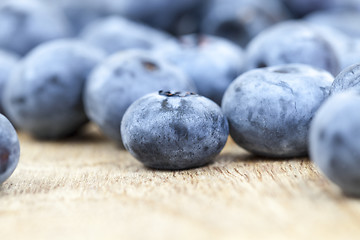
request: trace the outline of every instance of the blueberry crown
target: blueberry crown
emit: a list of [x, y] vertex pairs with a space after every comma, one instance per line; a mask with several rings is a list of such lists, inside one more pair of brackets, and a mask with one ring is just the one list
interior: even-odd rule
[[160, 95], [168, 97], [185, 97], [194, 95], [198, 95], [196, 93], [188, 92], [176, 92], [166, 91], [160, 90], [159, 92], [159, 96]]
[[145, 68], [150, 71], [155, 71], [159, 69], [158, 65], [152, 62], [147, 60], [143, 60], [142, 63]]

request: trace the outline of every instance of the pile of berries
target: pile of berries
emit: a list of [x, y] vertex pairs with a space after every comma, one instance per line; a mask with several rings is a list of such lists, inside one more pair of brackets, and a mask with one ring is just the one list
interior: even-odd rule
[[271, 158], [291, 158], [309, 155], [319, 168], [347, 194], [360, 195], [360, 31], [360, 0], [119, 0], [0, 0], [0, 112], [5, 115], [0, 117], [0, 183], [6, 180], [16, 168], [20, 153], [19, 142], [14, 128], [29, 133], [36, 139], [55, 140], [73, 135], [90, 120], [108, 137], [148, 167], [158, 169], [177, 170], [198, 167], [211, 163], [224, 147], [229, 135], [239, 146], [256, 155]]

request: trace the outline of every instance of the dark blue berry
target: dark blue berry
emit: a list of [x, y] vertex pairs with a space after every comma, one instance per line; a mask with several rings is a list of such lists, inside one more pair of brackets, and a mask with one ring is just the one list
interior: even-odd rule
[[84, 98], [86, 111], [90, 119], [98, 125], [107, 136], [121, 144], [121, 136], [119, 132], [121, 119], [127, 108], [137, 99], [149, 93], [163, 89], [171, 90], [176, 89], [188, 91], [196, 91], [193, 82], [187, 78], [185, 74], [178, 68], [169, 64], [160, 58], [153, 55], [149, 52], [145, 51], [134, 51], [130, 50], [111, 56], [95, 69], [90, 77], [86, 87]]
[[1, 48], [23, 55], [27, 54], [31, 49], [40, 44], [47, 41], [59, 38], [63, 38], [69, 36], [70, 32], [70, 26], [62, 13], [49, 5], [37, 0], [8, 0], [0, 2], [0, 48]]
[[[360, 38], [360, 31], [359, 27], [360, 17], [359, 10], [354, 10], [352, 9], [348, 10], [337, 9], [330, 11], [326, 11], [316, 12], [307, 16], [305, 20], [314, 23], [322, 24], [333, 27], [347, 35], [353, 37]], [[360, 4], [358, 3], [359, 7], [360, 9]]]
[[15, 67], [19, 60], [19, 57], [16, 55], [6, 51], [0, 50], [0, 113], [4, 115], [4, 109], [2, 101], [2, 99], [4, 88], [5, 83], [7, 82], [10, 76], [12, 69]]
[[209, 1], [210, 3], [206, 11], [201, 27], [202, 32], [213, 35], [221, 36], [245, 47], [250, 40], [262, 31], [274, 24], [287, 18], [288, 14], [286, 10], [278, 0], [213, 0], [214, 1]]
[[14, 171], [18, 163], [20, 155], [20, 147], [19, 142], [16, 131], [7, 118], [0, 114], [0, 185], [9, 178]]
[[335, 51], [338, 57], [340, 65], [340, 69], [344, 69], [352, 65], [360, 62], [360, 55], [358, 54], [360, 50], [360, 39], [351, 37], [333, 27], [325, 25], [327, 24], [310, 23], [312, 28], [313, 28], [324, 38], [329, 42]]
[[360, 113], [359, 109], [360, 103], [360, 92], [357, 90], [348, 90], [343, 92], [334, 94], [322, 105], [316, 114], [310, 128], [310, 138], [309, 145], [311, 158], [324, 174], [335, 183], [347, 194], [360, 196], [360, 147]]
[[178, 35], [190, 32], [196, 31], [200, 12], [202, 7], [207, 3], [207, 0], [132, 0], [123, 0], [119, 1], [111, 1], [111, 7], [114, 12], [130, 19], [142, 22], [154, 27], [168, 31]]
[[58, 40], [41, 45], [36, 48], [19, 63], [5, 86], [4, 93], [4, 106], [6, 114], [17, 127], [29, 132], [36, 137], [41, 138], [57, 138], [64, 137], [73, 133], [87, 121], [83, 106], [82, 98], [84, 85], [89, 73], [104, 57], [104, 53], [98, 49], [81, 41], [73, 40]]
[[222, 105], [223, 112], [229, 121], [230, 129], [230, 134], [236, 143], [247, 150], [258, 155], [269, 157], [297, 157], [307, 155], [307, 142], [309, 125], [313, 115], [323, 101], [328, 96], [333, 77], [328, 72], [312, 68], [311, 66], [296, 64], [290, 64], [279, 66], [252, 70], [243, 74], [232, 83], [225, 93]]
[[242, 73], [245, 61], [243, 51], [240, 47], [225, 39], [213, 36], [192, 34], [181, 37], [178, 42], [173, 41], [169, 41], [161, 45], [156, 49], [156, 53], [182, 69], [195, 83], [199, 94], [211, 99], [220, 105], [223, 94], [231, 82]]
[[145, 166], [156, 169], [175, 170], [192, 168], [202, 166], [213, 161], [223, 148], [228, 138], [228, 124], [219, 106], [207, 98], [194, 94], [186, 92], [179, 92], [161, 91], [157, 93], [150, 94], [138, 100], [131, 105], [124, 115], [121, 125], [121, 133], [125, 148], [137, 159], [142, 162]]
[[109, 54], [115, 53], [122, 50], [138, 48], [136, 49], [150, 49], [157, 45], [159, 45], [166, 40], [172, 38], [169, 35], [160, 31], [139, 23], [134, 22], [117, 16], [113, 16], [90, 23], [82, 32], [81, 36], [84, 40], [104, 50]]
[[283, 64], [298, 63], [310, 65], [314, 67], [323, 69], [335, 75], [340, 71], [340, 65], [338, 57], [335, 51], [329, 42], [310, 26], [304, 22], [288, 21], [276, 25], [262, 32], [252, 40], [247, 49], [247, 69], [279, 65]]

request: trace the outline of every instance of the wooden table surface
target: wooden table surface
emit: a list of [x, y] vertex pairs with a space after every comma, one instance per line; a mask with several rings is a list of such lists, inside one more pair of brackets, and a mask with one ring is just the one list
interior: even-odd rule
[[360, 239], [360, 200], [344, 197], [339, 190], [325, 179], [308, 159], [282, 160], [278, 161], [255, 158], [237, 146], [230, 140], [214, 164], [198, 169], [174, 172], [149, 170], [145, 168], [128, 153], [117, 148], [110, 142], [99, 135], [97, 129], [91, 126], [87, 130], [75, 137], [63, 142], [39, 142], [20, 132], [20, 137], [22, 153], [19, 165], [12, 177], [0, 187], [0, 227], [1, 239], [174, 239]]

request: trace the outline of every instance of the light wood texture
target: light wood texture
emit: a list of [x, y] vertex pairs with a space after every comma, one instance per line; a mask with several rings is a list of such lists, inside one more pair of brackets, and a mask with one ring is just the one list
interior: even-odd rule
[[360, 239], [360, 200], [344, 197], [338, 189], [327, 181], [306, 158], [302, 159], [274, 161], [254, 158], [238, 147], [230, 140], [224, 150], [214, 164], [202, 168], [177, 172], [157, 171], [146, 169], [129, 154], [116, 148], [112, 143], [100, 136], [94, 127], [89, 127], [85, 132], [74, 138], [61, 142], [43, 142], [35, 141], [25, 134], [20, 134], [22, 153], [19, 166], [11, 178], [3, 184], [0, 190], [0, 239], [170, 239]]

